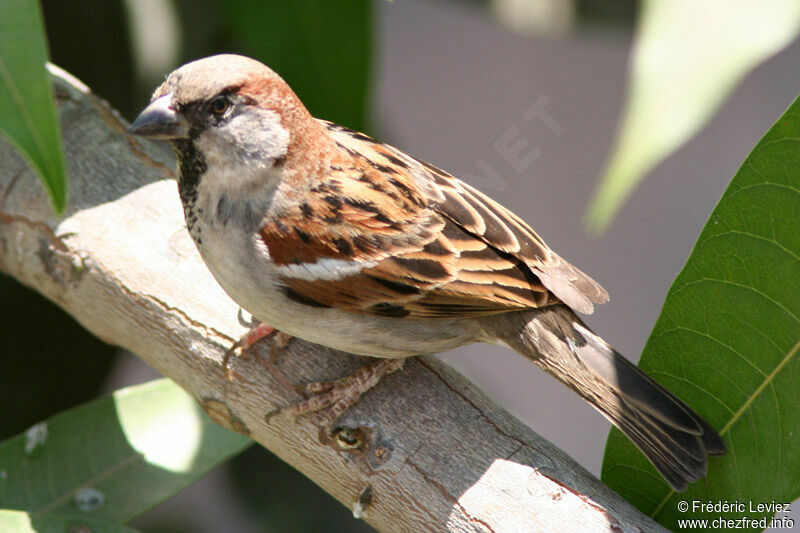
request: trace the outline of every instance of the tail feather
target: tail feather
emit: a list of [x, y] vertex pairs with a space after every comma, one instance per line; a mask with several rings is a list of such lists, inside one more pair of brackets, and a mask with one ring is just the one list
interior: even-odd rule
[[707, 474], [707, 455], [725, 454], [725, 445], [718, 433], [687, 405], [626, 359], [595, 334], [566, 306], [560, 305], [516, 314], [516, 321], [510, 314], [486, 319], [487, 336], [511, 347], [577, 392], [615, 425], [639, 448], [674, 489], [680, 491]]
[[645, 455], [673, 488], [680, 491], [685, 490], [689, 482], [693, 482], [703, 477], [706, 473], [707, 463], [706, 455], [702, 446], [698, 445], [698, 436], [687, 433], [679, 433], [669, 426], [665, 427], [661, 421], [647, 417], [642, 417], [635, 421], [629, 416], [618, 416], [614, 413], [603, 412]]

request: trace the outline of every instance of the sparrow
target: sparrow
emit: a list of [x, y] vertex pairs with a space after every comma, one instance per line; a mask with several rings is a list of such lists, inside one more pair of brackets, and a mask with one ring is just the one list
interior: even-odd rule
[[515, 350], [575, 391], [624, 433], [638, 447], [673, 488], [680, 491], [707, 474], [707, 456], [725, 454], [725, 444], [717, 432], [691, 408], [617, 352], [583, 323], [575, 312], [589, 314], [609, 296], [598, 283], [555, 253], [525, 221], [492, 199], [447, 172], [359, 132], [313, 117], [282, 78], [262, 63], [246, 57], [226, 54], [190, 62], [170, 74], [129, 129], [132, 134], [170, 141], [178, 158], [178, 186], [188, 229], [213, 276], [233, 299], [262, 323], [308, 341], [381, 360], [336, 383], [311, 387], [323, 399], [309, 400], [294, 413], [328, 407], [340, 414], [384, 374], [399, 369], [404, 358], [448, 350], [468, 343], [486, 342]]

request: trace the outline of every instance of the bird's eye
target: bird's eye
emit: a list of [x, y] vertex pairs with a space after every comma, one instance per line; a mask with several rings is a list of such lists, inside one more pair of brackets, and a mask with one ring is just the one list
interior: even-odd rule
[[228, 97], [223, 95], [219, 95], [210, 102], [209, 106], [210, 112], [216, 115], [220, 116], [226, 112], [230, 108], [231, 103]]

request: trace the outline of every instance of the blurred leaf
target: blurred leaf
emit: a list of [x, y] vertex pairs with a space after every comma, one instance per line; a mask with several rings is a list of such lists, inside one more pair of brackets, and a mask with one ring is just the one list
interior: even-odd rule
[[[800, 495], [800, 375], [800, 183], [800, 101], [799, 97], [747, 157], [713, 212], [685, 266], [673, 284], [641, 359], [641, 367], [692, 406], [721, 432], [729, 449], [726, 457], [710, 459], [707, 482], [698, 482], [680, 495], [671, 490], [641, 454], [617, 431], [612, 431], [606, 448], [602, 480], [643, 511], [668, 527], [676, 528], [678, 518], [694, 518], [700, 513], [680, 513], [678, 501], [791, 502]], [[773, 514], [765, 512], [751, 514], [756, 518]]]
[[491, 0], [489, 4], [494, 16], [503, 24], [511, 30], [534, 36], [556, 37], [565, 36], [574, 29], [577, 12], [577, 7], [572, 0]]
[[0, 93], [0, 130], [24, 157], [41, 178], [57, 212], [63, 211], [66, 201], [66, 177], [60, 140], [59, 126], [52, 95], [50, 80], [45, 68], [47, 53], [43, 27], [39, 4], [36, 0], [0, 0]]
[[252, 443], [249, 439], [220, 427], [211, 421], [189, 395], [169, 380], [163, 379], [117, 391], [113, 396], [96, 400], [59, 414], [19, 435], [0, 443], [0, 507], [28, 512], [35, 522], [40, 516], [53, 514], [67, 517], [122, 523], [175, 494], [219, 463], [236, 454]]
[[800, 31], [800, 3], [796, 0], [709, 0], [702, 2], [694, 0], [645, 0], [633, 52], [627, 102], [614, 149], [586, 214], [587, 227], [594, 232], [603, 232], [641, 179], [659, 162], [676, 150], [703, 126], [745, 74], [789, 43]]
[[371, 6], [369, 0], [297, 0], [289, 2], [282, 0], [232, 0], [222, 3], [235, 29], [236, 36], [246, 48], [248, 54], [268, 65], [285, 79], [315, 116], [342, 124], [363, 131], [368, 127], [367, 108], [372, 41]]
[[115, 524], [97, 520], [80, 519], [70, 516], [63, 516], [46, 514], [34, 518], [27, 513], [22, 511], [0, 510], [0, 531], [18, 533], [81, 533], [85, 532], [98, 533], [136, 533], [137, 530]]

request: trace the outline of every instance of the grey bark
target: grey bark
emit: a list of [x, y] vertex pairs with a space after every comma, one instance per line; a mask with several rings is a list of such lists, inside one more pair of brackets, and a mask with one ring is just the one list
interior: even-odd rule
[[[10, 145], [0, 140], [0, 270], [47, 296], [103, 340], [127, 348], [189, 392], [218, 423], [245, 434], [280, 456], [380, 531], [664, 531], [560, 451], [502, 409], [460, 375], [433, 357], [414, 358], [371, 391], [339, 421], [342, 431], [329, 435], [313, 416], [292, 420], [279, 415], [265, 422], [265, 413], [300, 400], [291, 384], [341, 377], [363, 364], [365, 359], [294, 339], [282, 352], [272, 354], [269, 341], [257, 345], [252, 356], [232, 360], [228, 375], [220, 365], [223, 354], [245, 331], [237, 305], [227, 297], [206, 269], [186, 231], [169, 152], [126, 133], [126, 124], [109, 106], [68, 75], [53, 71], [69, 176], [70, 203], [64, 216], [54, 215], [32, 172]], [[372, 496], [356, 503], [368, 486]]]

